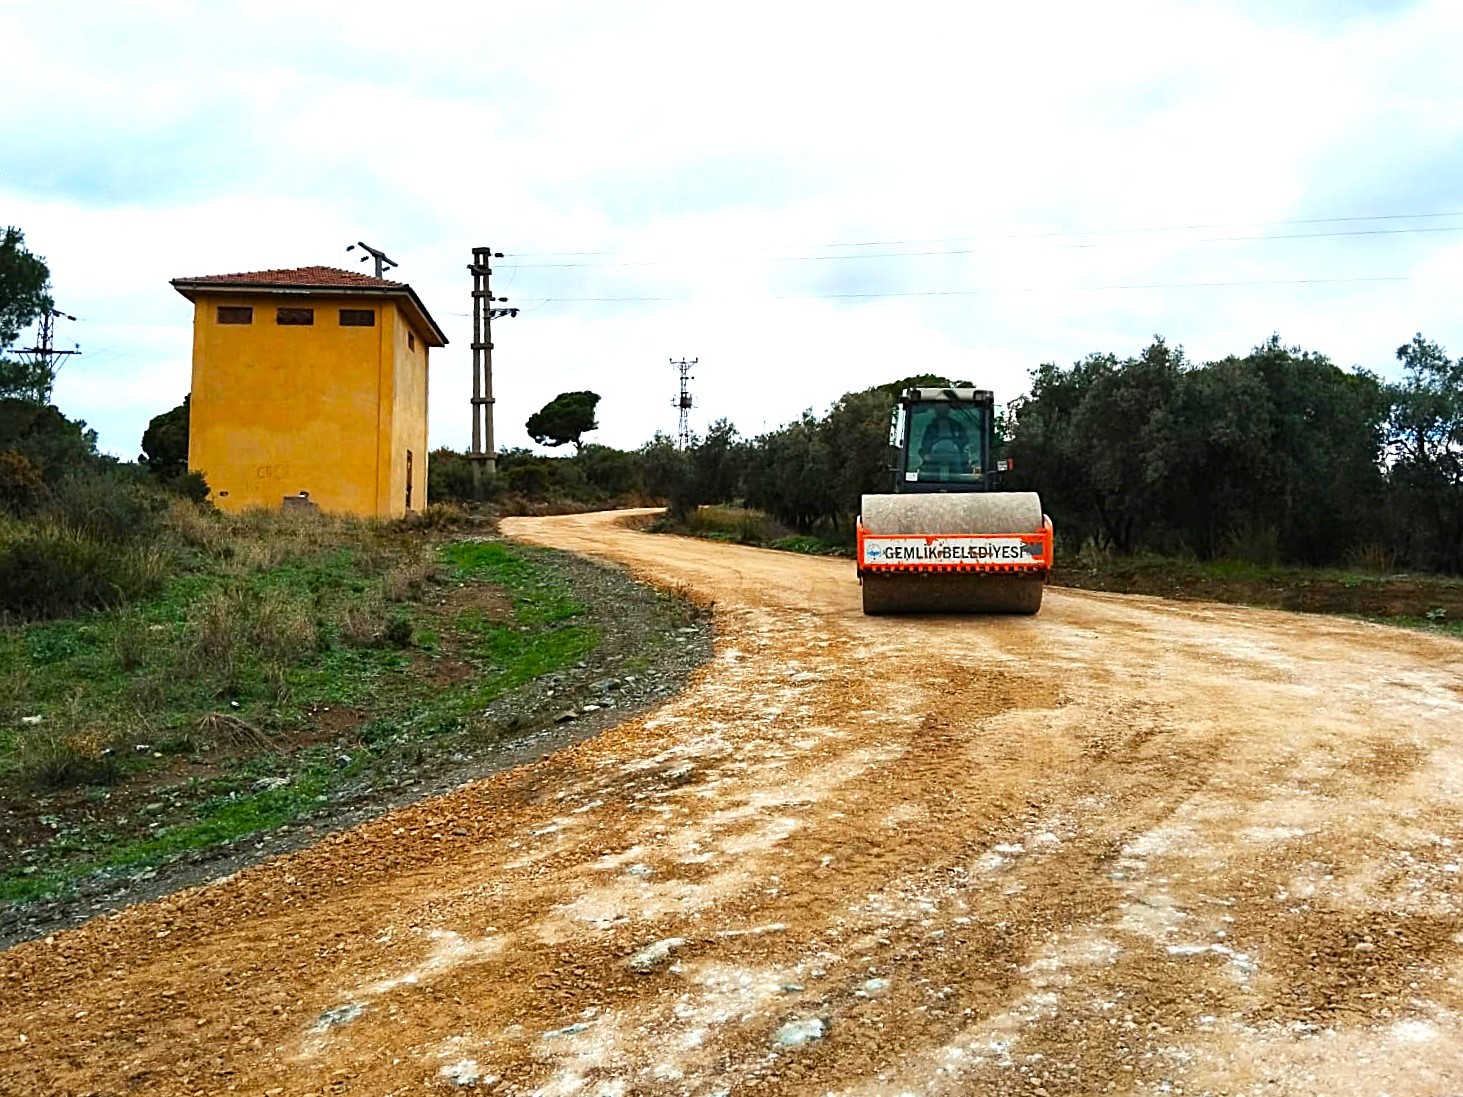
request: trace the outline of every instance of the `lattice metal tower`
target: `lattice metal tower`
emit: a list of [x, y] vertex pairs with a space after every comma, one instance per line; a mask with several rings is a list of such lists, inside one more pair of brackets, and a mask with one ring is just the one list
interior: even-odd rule
[[690, 447], [691, 434], [689, 423], [689, 412], [694, 406], [694, 399], [689, 391], [688, 381], [694, 379], [689, 370], [699, 362], [699, 357], [688, 360], [683, 357], [681, 360], [669, 359], [670, 363], [678, 369], [680, 380], [679, 396], [671, 401], [671, 406], [679, 409], [678, 442], [679, 447], [684, 450]]

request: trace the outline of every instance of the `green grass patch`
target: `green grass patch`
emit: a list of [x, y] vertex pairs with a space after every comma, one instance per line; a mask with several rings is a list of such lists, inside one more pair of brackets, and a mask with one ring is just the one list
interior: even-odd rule
[[[142, 871], [175, 857], [274, 829], [310, 811], [343, 787], [395, 779], [407, 757], [417, 766], [474, 733], [486, 703], [539, 677], [572, 665], [594, 652], [601, 638], [565, 578], [532, 555], [495, 542], [454, 542], [427, 549], [408, 538], [384, 539], [367, 527], [352, 526], [328, 538], [318, 531], [283, 557], [267, 552], [256, 566], [210, 566], [169, 579], [155, 595], [125, 608], [0, 631], [0, 804], [35, 816], [38, 793], [53, 797], [66, 825], [40, 832], [23, 860], [12, 847], [0, 854], [0, 901], [23, 902], [65, 893], [91, 874]], [[455, 603], [450, 587], [490, 584], [512, 605], [511, 619], [491, 619], [468, 598]], [[343, 709], [354, 714], [331, 747], [319, 745], [319, 713]], [[440, 657], [468, 663], [474, 671], [444, 686], [427, 673]], [[139, 814], [139, 803], [166, 800], [165, 822]], [[420, 597], [436, 576], [450, 585], [446, 599]], [[204, 778], [168, 780], [168, 773], [184, 764]], [[260, 777], [285, 778], [277, 787], [255, 788]], [[344, 752], [353, 759], [347, 766], [330, 764]]]
[[194, 822], [164, 828], [153, 836], [124, 841], [87, 857], [73, 858], [53, 868], [37, 871], [13, 871], [0, 877], [0, 901], [24, 902], [63, 894], [80, 878], [99, 873], [148, 868], [177, 855], [229, 843], [279, 826], [318, 806], [318, 799], [338, 782], [338, 774], [317, 766], [299, 773], [288, 784], [242, 796], [230, 795], [203, 803]]

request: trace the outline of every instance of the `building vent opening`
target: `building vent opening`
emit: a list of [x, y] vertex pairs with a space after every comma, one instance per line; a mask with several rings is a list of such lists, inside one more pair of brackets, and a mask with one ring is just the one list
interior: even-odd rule
[[283, 326], [314, 326], [314, 308], [281, 307], [276, 309], [276, 324]]

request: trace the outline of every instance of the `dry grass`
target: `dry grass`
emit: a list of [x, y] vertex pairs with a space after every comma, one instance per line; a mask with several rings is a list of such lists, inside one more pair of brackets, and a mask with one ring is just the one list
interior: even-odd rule
[[1396, 570], [1396, 555], [1379, 543], [1370, 542], [1355, 546], [1347, 553], [1346, 560], [1347, 566], [1353, 570], [1379, 574], [1389, 574]]
[[368, 647], [376, 645], [381, 641], [383, 632], [382, 617], [379, 607], [367, 604], [347, 607], [339, 619], [339, 632], [342, 642], [352, 647]]
[[198, 734], [217, 749], [233, 750], [244, 749], [253, 751], [268, 750], [271, 744], [268, 735], [252, 724], [235, 714], [214, 711], [201, 718], [197, 726]]
[[418, 548], [412, 558], [389, 568], [383, 576], [381, 587], [382, 598], [387, 602], [421, 601], [430, 586], [438, 579], [441, 570], [438, 563]]
[[225, 564], [225, 570], [233, 574], [247, 574], [320, 553], [346, 542], [364, 546], [366, 566], [374, 562], [381, 571], [388, 554], [380, 543], [385, 523], [313, 512], [252, 509], [236, 514], [223, 514], [177, 499], [169, 508], [164, 519], [166, 528], [181, 542]]
[[261, 660], [274, 700], [281, 701], [289, 695], [285, 668], [307, 658], [320, 647], [320, 635], [307, 605], [284, 590], [254, 591], [237, 587], [210, 592], [195, 604], [187, 622], [188, 637], [183, 660], [185, 666], [202, 679], [216, 683], [221, 694], [233, 686], [238, 670], [248, 656]]
[[410, 514], [400, 521], [401, 528], [410, 531], [440, 531], [458, 528], [463, 525], [478, 521], [468, 510], [456, 503], [434, 503], [427, 506], [423, 511]]
[[113, 781], [120, 773], [120, 762], [116, 752], [118, 746], [126, 737], [122, 731], [99, 724], [77, 696], [67, 703], [57, 712], [39, 723], [24, 725], [18, 739], [15, 756], [16, 772], [22, 784], [37, 791], [50, 791], [85, 784], [99, 784]]
[[117, 625], [112, 635], [113, 655], [118, 669], [128, 674], [144, 666], [152, 642], [147, 624], [142, 615], [134, 609], [128, 608], [119, 613]]
[[212, 676], [232, 671], [242, 631], [240, 627], [237, 596], [232, 591], [221, 590], [207, 593], [194, 604], [187, 623], [188, 643], [184, 661], [195, 672]]
[[315, 623], [305, 606], [284, 591], [270, 590], [256, 597], [242, 598], [242, 606], [247, 624], [247, 638], [254, 648], [266, 661], [276, 663], [292, 663], [307, 657], [318, 648], [318, 635]]

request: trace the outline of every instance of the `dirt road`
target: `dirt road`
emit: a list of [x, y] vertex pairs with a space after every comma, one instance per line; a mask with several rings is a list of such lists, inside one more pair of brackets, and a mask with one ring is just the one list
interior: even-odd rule
[[405, 810], [220, 883], [0, 954], [0, 1093], [403, 1093], [482, 1088], [509, 1095], [1082, 1093], [1439, 1094], [1463, 1089], [1463, 643], [1333, 619], [1053, 590], [1037, 619], [863, 619], [850, 563], [627, 532], [604, 514], [505, 522], [510, 535], [603, 557], [717, 602], [717, 656], [673, 704], [544, 761]]

